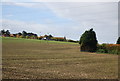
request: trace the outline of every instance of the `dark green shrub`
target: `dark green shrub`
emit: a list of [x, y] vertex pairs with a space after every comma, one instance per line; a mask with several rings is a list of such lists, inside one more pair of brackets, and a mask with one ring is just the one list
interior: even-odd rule
[[107, 53], [107, 50], [103, 49], [98, 49], [97, 52], [103, 53]]
[[120, 54], [120, 44], [100, 44], [102, 45], [98, 45], [97, 52], [103, 53], [116, 54]]
[[90, 30], [84, 32], [81, 37], [79, 43], [81, 47], [80, 46], [81, 51], [91, 52], [95, 52], [97, 49], [97, 42], [96, 33], [92, 30], [94, 29], [90, 29]]
[[116, 44], [120, 44], [120, 37], [119, 37]]
[[108, 53], [108, 51], [106, 47], [106, 44], [100, 44], [102, 45], [98, 45], [97, 48], [97, 52], [104, 53]]

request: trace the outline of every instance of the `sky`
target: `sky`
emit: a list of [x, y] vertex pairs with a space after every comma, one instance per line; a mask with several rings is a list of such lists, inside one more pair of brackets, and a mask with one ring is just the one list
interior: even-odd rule
[[8, 0], [3, 0], [2, 5], [1, 3], [2, 9], [2, 17], [0, 17], [0, 23], [2, 24], [2, 28], [0, 29], [6, 29], [10, 30], [11, 33], [16, 33], [21, 32], [24, 30], [28, 32], [30, 32], [37, 33], [40, 37], [40, 35], [51, 34], [56, 37], [64, 37], [64, 36], [68, 39], [79, 40], [81, 35], [83, 34], [85, 30], [89, 30], [91, 27], [96, 33], [97, 39], [99, 43], [116, 43], [116, 42], [118, 38], [118, 2], [67, 2], [69, 1], [65, 2], [36, 2], [39, 0], [35, 0], [31, 2], [24, 2], [25, 0], [22, 2], [17, 2], [17, 0], [12, 0], [14, 1]]

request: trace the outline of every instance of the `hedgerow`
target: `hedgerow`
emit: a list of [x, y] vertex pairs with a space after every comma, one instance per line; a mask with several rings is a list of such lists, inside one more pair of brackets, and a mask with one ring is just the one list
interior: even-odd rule
[[100, 46], [100, 43], [97, 47], [97, 52], [103, 53], [116, 54], [120, 54], [120, 44], [101, 44]]

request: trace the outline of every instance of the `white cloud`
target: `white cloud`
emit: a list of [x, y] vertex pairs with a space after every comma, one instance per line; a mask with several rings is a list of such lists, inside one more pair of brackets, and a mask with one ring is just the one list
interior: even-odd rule
[[15, 2], [11, 3], [13, 5], [26, 7], [33, 7], [37, 4], [33, 3], [13, 3]]
[[[13, 20], [4, 19], [0, 21], [1, 24], [2, 22], [2, 29], [11, 29], [9, 30], [13, 32], [17, 31], [15, 32], [25, 30], [38, 33], [41, 31], [45, 32], [44, 31], [46, 32], [49, 31], [49, 27], [43, 24], [32, 23], [30, 22], [25, 22]], [[34, 29], [34, 30], [33, 31], [33, 29]]]
[[47, 3], [47, 6], [57, 15], [61, 17], [70, 19], [74, 21], [79, 24], [79, 27], [76, 28], [80, 31], [83, 31], [84, 29], [84, 31], [91, 28], [94, 28], [97, 33], [97, 35], [99, 42], [104, 42], [115, 43], [118, 36], [118, 3], [90, 3], [91, 2], [87, 3], [75, 3], [77, 2], [73, 3], [74, 2], [66, 3], [68, 2], [60, 3], [54, 3], [50, 2], [52, 3]]
[[29, 32], [34, 32], [38, 34], [39, 35], [43, 35], [48, 33], [56, 36], [64, 36], [64, 33], [61, 31], [65, 29], [61, 29], [60, 26], [58, 26], [51, 24], [41, 24], [30, 22], [26, 22], [14, 20], [4, 19], [2, 20], [0, 20], [0, 24], [2, 24], [2, 28], [0, 29], [8, 29], [12, 32], [15, 33], [20, 31], [21, 33], [23, 29], [24, 30], [25, 30]]
[[14, 15], [10, 14], [8, 14], [3, 16], [7, 17], [12, 17]]
[[119, 2], [119, 0], [2, 0], [2, 2]]
[[1, 2], [33, 2], [33, 0], [1, 0]]
[[25, 7], [32, 8], [40, 8], [44, 9], [45, 7], [46, 6], [42, 3], [43, 4], [38, 3], [34, 3], [33, 1], [33, 3], [21, 2], [5, 2], [1, 4], [4, 5], [10, 5], [14, 6], [12, 5], [17, 6]]
[[[88, 2], [89, 3], [84, 2], [86, 3], [80, 3], [82, 2], [77, 3], [69, 2], [70, 3], [64, 2], [66, 3], [47, 3], [47, 6], [52, 9], [54, 13], [55, 12], [58, 16], [61, 16], [67, 18], [75, 19], [79, 20], [85, 18], [84, 20], [87, 19], [89, 19], [89, 17], [92, 18], [89, 16], [95, 16], [91, 19], [95, 19], [95, 17], [100, 18], [103, 16], [110, 14], [118, 13], [113, 11], [117, 11], [117, 3], [94, 3], [96, 2], [92, 3]], [[96, 16], [96, 15], [100, 15], [101, 16]]]

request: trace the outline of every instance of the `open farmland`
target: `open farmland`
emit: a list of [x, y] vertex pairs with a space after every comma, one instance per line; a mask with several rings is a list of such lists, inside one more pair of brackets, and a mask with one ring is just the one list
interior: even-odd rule
[[75, 43], [69, 43], [53, 41], [31, 40], [26, 39], [8, 38], [3, 38], [2, 49], [2, 60], [3, 64], [2, 68], [3, 74], [3, 79], [57, 79], [55, 78], [60, 79], [116, 79], [118, 76], [118, 55], [106, 54], [97, 54], [93, 53], [81, 52], [79, 50], [79, 44]]

